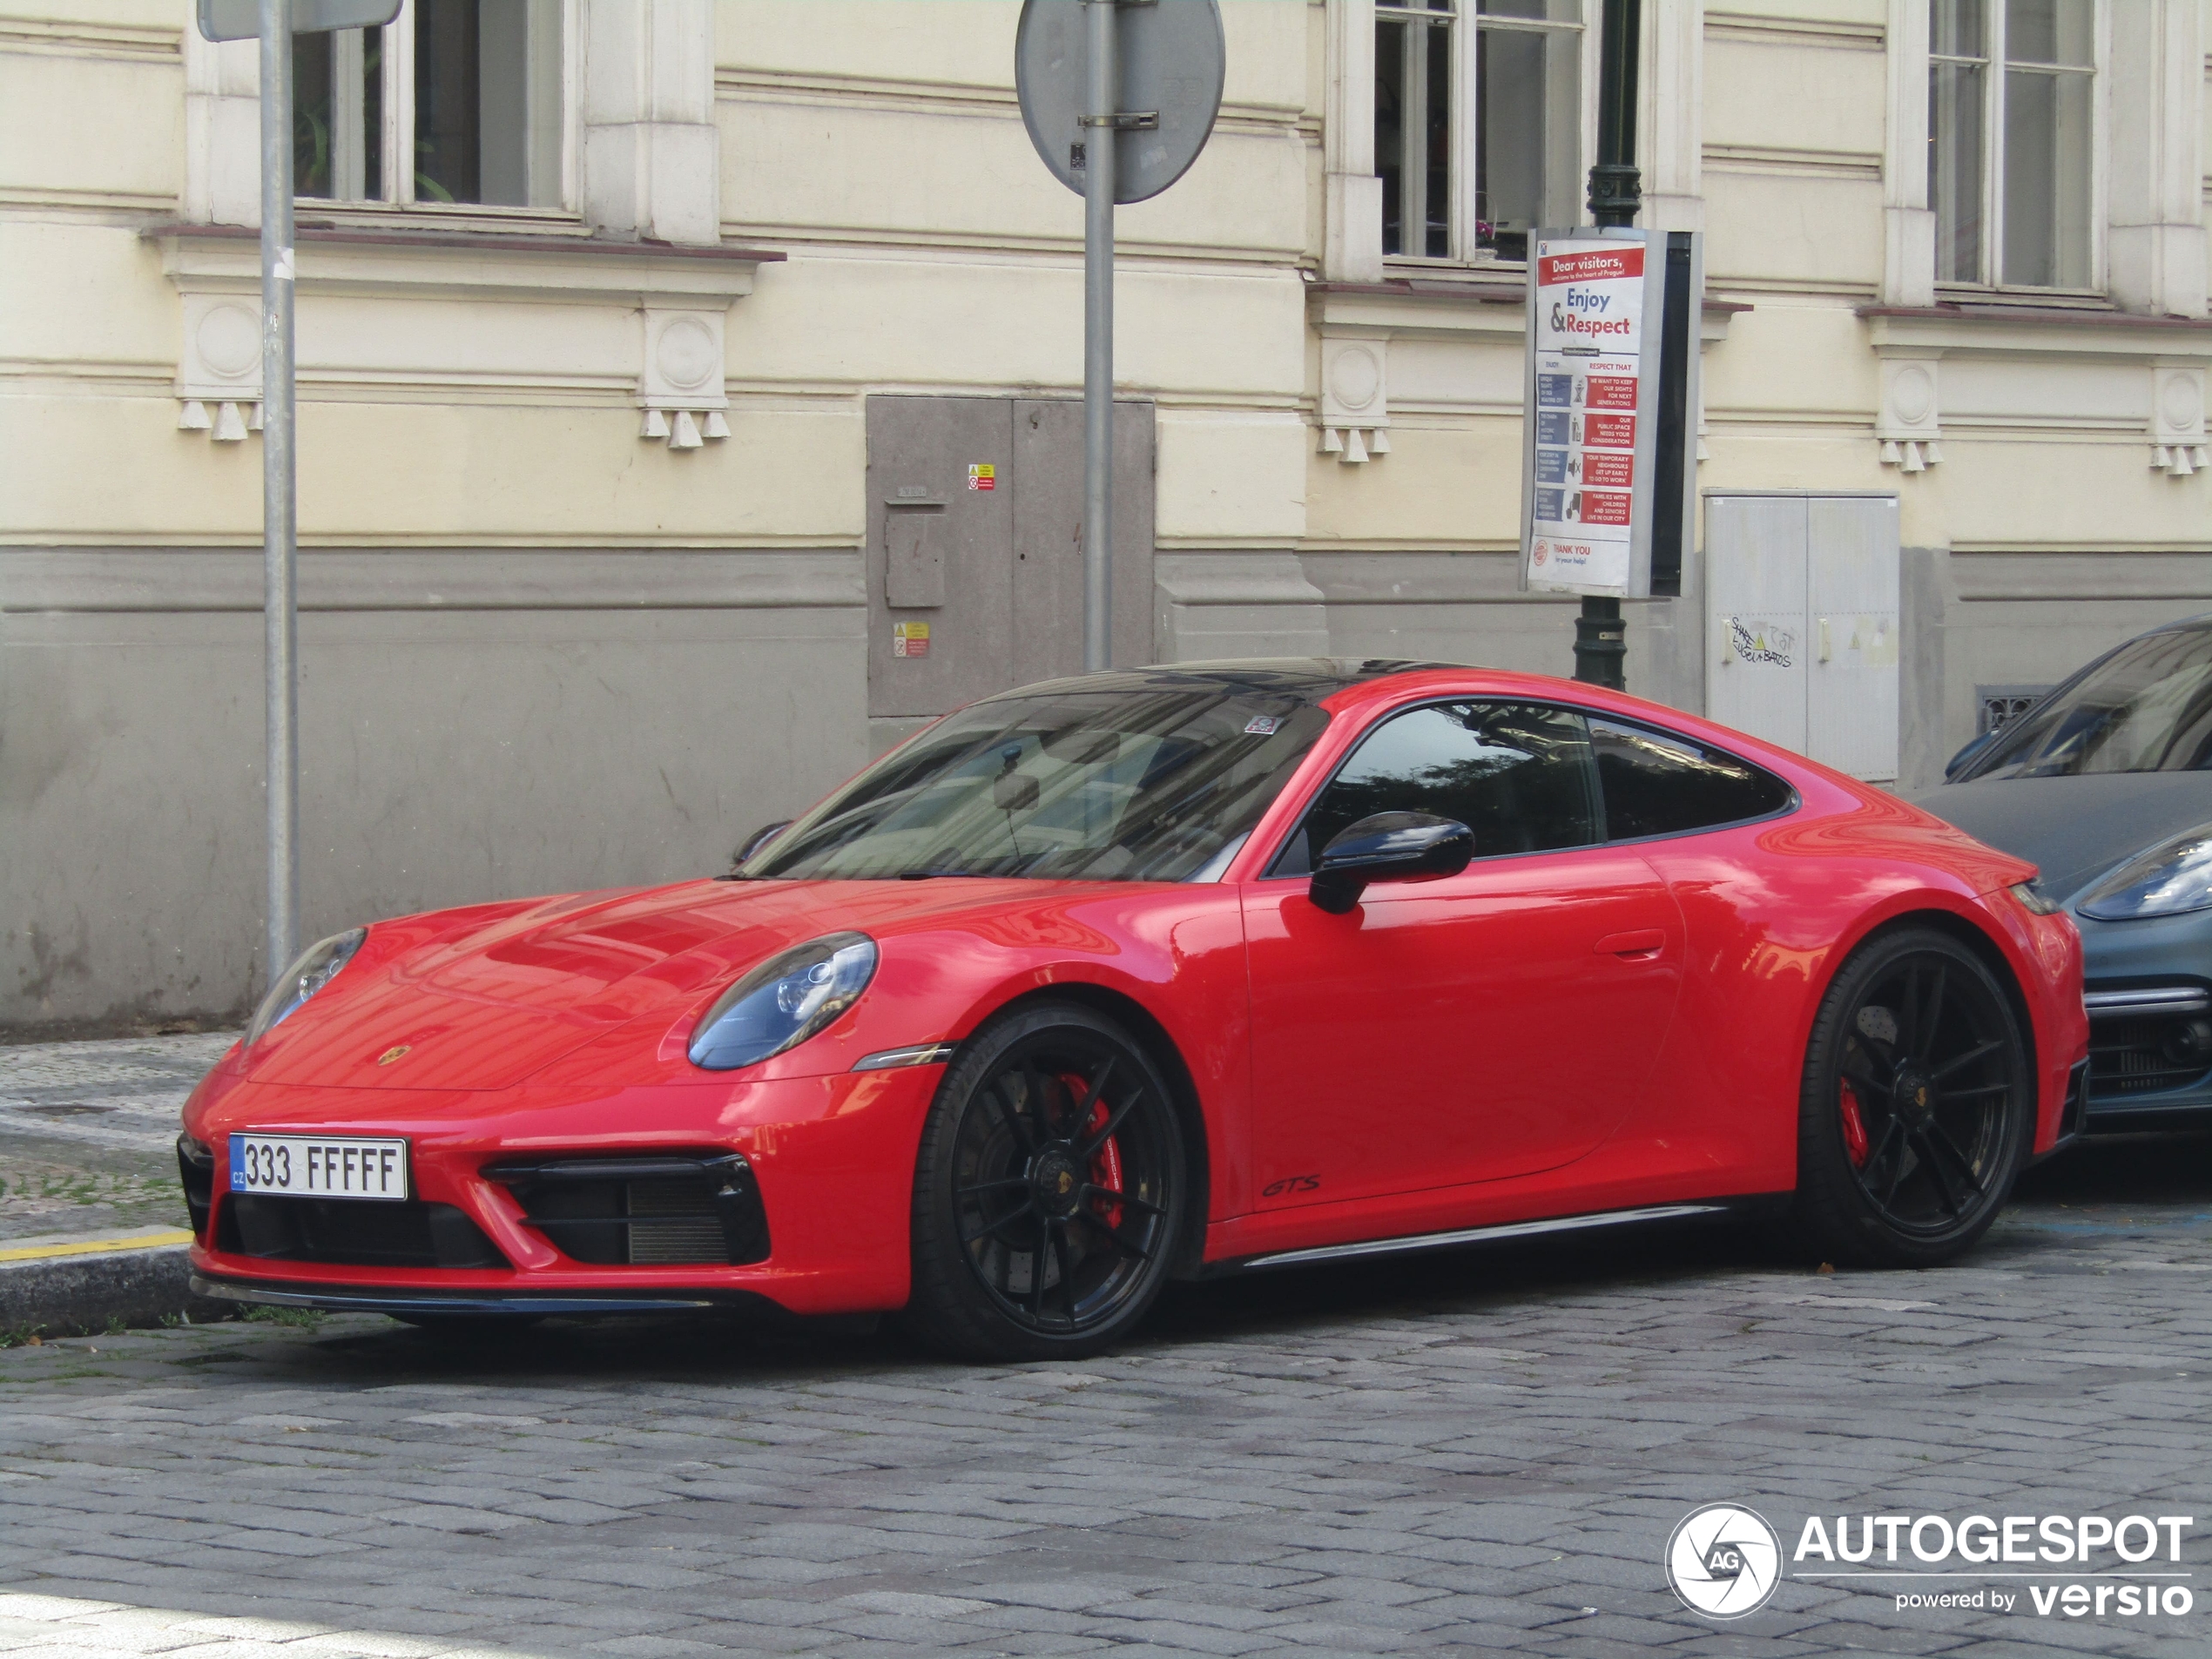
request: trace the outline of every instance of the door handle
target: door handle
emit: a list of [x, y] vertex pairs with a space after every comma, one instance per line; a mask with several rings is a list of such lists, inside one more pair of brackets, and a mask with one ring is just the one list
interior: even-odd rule
[[1595, 954], [1608, 954], [1626, 958], [1653, 955], [1662, 949], [1665, 943], [1665, 934], [1660, 929], [1647, 929], [1613, 934], [1601, 938], [1594, 948]]

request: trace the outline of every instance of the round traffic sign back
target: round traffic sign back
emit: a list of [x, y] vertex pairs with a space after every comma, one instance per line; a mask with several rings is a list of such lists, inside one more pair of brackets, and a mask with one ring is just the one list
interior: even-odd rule
[[[1118, 7], [1118, 112], [1157, 115], [1157, 125], [1116, 129], [1116, 199], [1121, 203], [1140, 202], [1161, 192], [1184, 174], [1204, 147], [1218, 111], [1224, 83], [1225, 51], [1217, 0], [1147, 0]], [[1082, 156], [1097, 130], [1084, 128], [1088, 48], [1087, 0], [1025, 0], [1017, 30], [1016, 78], [1025, 125], [1040, 155], [1054, 175], [1080, 196], [1086, 187]]]

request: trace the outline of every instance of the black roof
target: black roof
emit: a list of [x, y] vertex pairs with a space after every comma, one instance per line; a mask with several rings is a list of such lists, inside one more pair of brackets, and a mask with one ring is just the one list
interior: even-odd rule
[[1362, 659], [1332, 658], [1281, 658], [1218, 660], [1118, 670], [1044, 682], [1008, 691], [985, 700], [1088, 691], [1145, 692], [1217, 686], [1282, 695], [1315, 703], [1356, 685], [1411, 671], [1463, 668], [1467, 665], [1404, 659]]

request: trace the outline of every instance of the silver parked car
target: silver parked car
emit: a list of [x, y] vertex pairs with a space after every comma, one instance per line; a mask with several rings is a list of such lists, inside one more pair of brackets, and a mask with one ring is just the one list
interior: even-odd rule
[[2087, 1007], [2093, 1022], [2087, 1129], [2195, 1126], [2212, 1116], [2212, 616], [2148, 631], [2090, 664], [2005, 726], [1963, 748], [1947, 766], [1946, 783], [1914, 800], [1982, 840], [2040, 864], [2039, 890], [2073, 915], [2083, 936]]

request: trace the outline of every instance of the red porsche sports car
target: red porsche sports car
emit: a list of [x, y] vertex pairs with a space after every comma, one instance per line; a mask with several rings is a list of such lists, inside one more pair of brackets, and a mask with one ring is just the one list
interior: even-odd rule
[[1785, 1209], [1828, 1258], [1871, 1264], [1937, 1264], [1980, 1236], [2026, 1162], [2074, 1132], [2080, 1109], [2087, 1036], [2076, 931], [2033, 887], [2033, 869], [1872, 788], [1725, 729], [1586, 685], [1472, 668], [1304, 659], [1153, 668], [1060, 681], [981, 701], [930, 726], [755, 848], [731, 874], [658, 888], [502, 902], [374, 924], [318, 943], [291, 968], [185, 1107], [180, 1148], [200, 1291], [243, 1301], [380, 1310], [416, 1321], [770, 1304], [797, 1315], [899, 1312], [927, 1340], [979, 1358], [1077, 1355], [1123, 1335], [1169, 1279], [1765, 1204]]

